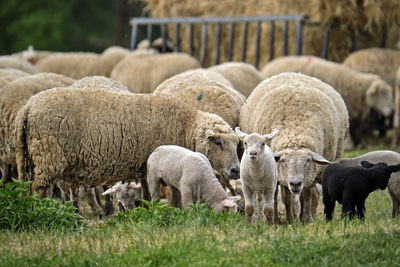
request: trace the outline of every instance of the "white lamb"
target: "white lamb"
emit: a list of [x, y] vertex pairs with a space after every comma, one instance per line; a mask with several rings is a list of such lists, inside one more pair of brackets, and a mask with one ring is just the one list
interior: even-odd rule
[[112, 187], [107, 190], [102, 194], [103, 196], [115, 193], [118, 201], [118, 205], [119, 211], [122, 211], [127, 209], [131, 209], [135, 208], [139, 206], [139, 202], [138, 201], [143, 198], [142, 193], [142, 188], [140, 183], [130, 182], [132, 183], [126, 183], [118, 182]]
[[[243, 185], [243, 190], [245, 201], [245, 214], [249, 222], [255, 222], [263, 213], [265, 217], [264, 222], [272, 224], [274, 221], [274, 196], [277, 186], [278, 174], [276, 162], [272, 151], [266, 142], [274, 137], [279, 130], [275, 129], [270, 134], [262, 135], [258, 133], [246, 134], [236, 127], [235, 130], [239, 137], [243, 142], [245, 149], [241, 160], [240, 169], [240, 174]], [[258, 199], [262, 200], [262, 210], [258, 205]]]
[[237, 206], [229, 197], [218, 181], [213, 171], [213, 169], [207, 157], [201, 153], [192, 151], [182, 147], [173, 145], [165, 145], [157, 147], [149, 157], [147, 163], [147, 178], [150, 194], [152, 199], [159, 198], [160, 184], [167, 185], [171, 189], [172, 193], [171, 205], [177, 207], [183, 208], [187, 205], [196, 203], [197, 201], [204, 202], [208, 202], [208, 206], [214, 209], [214, 213], [230, 210], [237, 211]]

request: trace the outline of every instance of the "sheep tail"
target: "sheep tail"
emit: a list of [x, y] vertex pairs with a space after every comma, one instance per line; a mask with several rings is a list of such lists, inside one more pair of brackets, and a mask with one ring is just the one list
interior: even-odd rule
[[18, 180], [23, 181], [28, 181], [33, 180], [33, 171], [34, 167], [28, 152], [27, 141], [27, 125], [28, 115], [30, 110], [28, 104], [27, 106], [22, 107], [18, 113], [15, 121], [16, 125], [16, 157], [18, 176]]

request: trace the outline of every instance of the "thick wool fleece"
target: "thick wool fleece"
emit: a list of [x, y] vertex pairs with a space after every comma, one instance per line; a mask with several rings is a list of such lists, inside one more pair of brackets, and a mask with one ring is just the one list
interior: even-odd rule
[[15, 147], [16, 143], [15, 132], [15, 118], [20, 108], [26, 104], [30, 97], [40, 92], [51, 88], [63, 86], [68, 86], [72, 84], [74, 80], [65, 76], [51, 73], [40, 73], [31, 75], [20, 78], [0, 89], [0, 161], [9, 164], [15, 164]]
[[227, 79], [231, 82], [232, 86], [246, 97], [248, 97], [256, 86], [262, 81], [264, 80], [264, 75], [253, 66], [247, 63], [241, 62], [225, 62], [227, 63], [219, 64], [208, 69], [219, 73], [223, 75]]
[[216, 114], [220, 116], [232, 126], [237, 126], [239, 122], [240, 107], [245, 103], [237, 91], [235, 93], [235, 89], [228, 87], [217, 81], [213, 77], [220, 74], [214, 73], [208, 74], [211, 72], [201, 69], [196, 69], [179, 74], [172, 77], [165, 81], [157, 87], [154, 93], [169, 96], [184, 102], [200, 110]]
[[116, 65], [111, 74], [111, 78], [127, 86], [129, 90], [135, 93], [152, 93], [158, 85], [167, 79], [175, 75], [188, 70], [201, 67], [200, 66], [199, 62], [192, 56], [182, 53], [168, 53], [166, 54], [157, 54], [151, 55], [151, 54], [139, 57], [135, 54], [129, 55]]
[[[272, 139], [270, 147], [275, 152], [291, 148], [306, 148], [322, 156], [329, 161], [335, 160], [341, 153], [338, 149], [342, 150], [345, 136], [348, 126], [345, 103], [336, 97], [332, 98], [334, 89], [317, 79], [299, 73], [283, 73], [265, 80], [258, 86], [254, 90], [247, 100], [246, 104], [242, 107], [240, 118], [240, 126], [243, 131], [265, 134], [271, 132], [275, 127], [279, 133]], [[322, 165], [312, 164], [312, 170], [306, 178], [304, 186], [308, 187], [321, 178]], [[284, 178], [280, 176], [278, 181], [282, 184], [286, 185]]]
[[[17, 135], [17, 157], [19, 179], [29, 180], [34, 178], [33, 189], [37, 189], [43, 197], [44, 191], [53, 180], [61, 179], [74, 185], [96, 186], [101, 185], [111, 185], [119, 181], [137, 180], [144, 177], [147, 158], [156, 147], [166, 144], [180, 145], [193, 150], [201, 152], [207, 156], [215, 169], [221, 171], [226, 165], [225, 161], [230, 163], [236, 154], [228, 155], [226, 150], [218, 149], [204, 136], [207, 129], [212, 130], [215, 136], [221, 138], [224, 143], [237, 146], [238, 138], [228, 124], [218, 116], [199, 111], [185, 104], [167, 97], [144, 94], [124, 93], [98, 89], [91, 90], [76, 88], [57, 88], [37, 94], [21, 109], [16, 119]], [[142, 180], [143, 189], [147, 191], [147, 183]]]

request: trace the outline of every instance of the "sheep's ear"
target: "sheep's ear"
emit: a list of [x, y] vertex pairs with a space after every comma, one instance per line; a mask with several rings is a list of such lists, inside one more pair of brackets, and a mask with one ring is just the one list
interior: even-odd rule
[[240, 127], [236, 127], [235, 130], [236, 134], [238, 135], [240, 139], [244, 139], [248, 134], [245, 133], [240, 130]]
[[327, 165], [331, 164], [331, 162], [327, 160], [322, 156], [316, 153], [312, 152], [310, 152], [311, 156], [313, 161], [319, 164], [323, 165]]
[[215, 137], [215, 132], [213, 130], [209, 129], [207, 129], [205, 133], [206, 137], [206, 139], [210, 139]]
[[117, 190], [117, 188], [116, 187], [112, 187], [110, 188], [101, 194], [103, 195], [103, 196], [115, 193]]
[[233, 201], [228, 199], [224, 199], [222, 202], [223, 208], [224, 206], [224, 211], [228, 212], [230, 209], [234, 209], [238, 207], [237, 206]]
[[361, 166], [365, 168], [371, 168], [375, 165], [367, 161], [361, 161]]
[[263, 135], [263, 137], [267, 140], [269, 140], [273, 138], [278, 132], [278, 131], [277, 129], [273, 129], [273, 131], [271, 133]]
[[237, 196], [229, 196], [228, 198], [235, 203], [237, 203], [242, 197], [239, 195], [235, 195]]

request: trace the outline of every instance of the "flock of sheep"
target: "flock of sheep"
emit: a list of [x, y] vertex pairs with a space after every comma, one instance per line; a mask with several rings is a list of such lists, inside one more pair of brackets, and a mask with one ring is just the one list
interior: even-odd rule
[[[285, 206], [287, 223], [299, 218], [304, 222], [310, 222], [315, 214], [322, 187], [326, 218], [331, 219], [335, 200], [343, 205], [343, 215], [364, 217], [364, 200], [375, 188], [387, 189], [393, 202], [393, 218], [399, 214], [400, 196], [400, 154], [390, 151], [375, 151], [353, 159], [344, 159], [339, 163], [332, 163], [340, 158], [347, 144], [360, 145], [364, 126], [380, 118], [389, 118], [395, 109], [394, 98], [400, 88], [400, 51], [374, 48], [353, 53], [341, 64], [310, 56], [288, 56], [272, 60], [259, 71], [249, 64], [236, 62], [225, 63], [208, 68], [200, 68], [198, 60], [186, 54], [174, 52], [162, 54], [147, 44], [134, 51], [112, 46], [101, 53], [67, 53], [29, 50], [0, 58], [0, 167], [3, 185], [16, 177], [20, 180], [33, 182], [30, 190], [37, 192], [41, 198], [52, 196], [55, 186], [79, 208], [79, 191], [85, 192], [89, 203], [96, 212], [103, 213], [97, 191], [105, 191], [105, 215], [112, 213], [113, 205], [110, 195], [117, 195], [119, 210], [136, 208], [140, 203], [138, 199], [166, 199], [171, 205], [181, 208], [198, 201], [205, 202], [216, 212], [229, 210], [244, 211], [248, 221], [263, 219], [266, 223], [277, 223], [281, 221], [277, 212], [278, 188]], [[360, 189], [351, 191], [348, 187]]]

